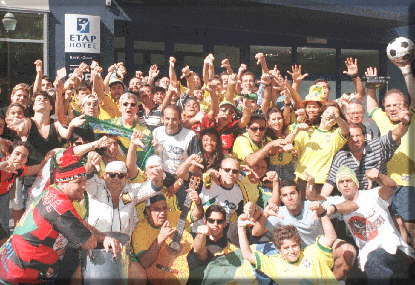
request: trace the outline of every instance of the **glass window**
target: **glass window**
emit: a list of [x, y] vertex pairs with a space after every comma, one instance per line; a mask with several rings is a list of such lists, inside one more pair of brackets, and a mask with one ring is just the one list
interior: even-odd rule
[[118, 62], [120, 61], [125, 62], [125, 52], [121, 51], [117, 51], [119, 52], [116, 52], [116, 61]]
[[[226, 58], [228, 58], [232, 67], [236, 73], [240, 65], [240, 50], [238, 47], [221, 45], [214, 45], [214, 51], [213, 53], [215, 57], [215, 70], [217, 74], [221, 73], [222, 69], [220, 66], [221, 61]], [[203, 62], [200, 63], [203, 64]]]
[[[379, 51], [377, 50], [369, 50], [349, 49], [342, 49], [341, 52], [342, 62], [344, 62], [347, 57], [357, 58], [358, 61], [359, 71], [360, 74], [363, 75], [367, 67], [370, 66], [379, 67]], [[345, 66], [343, 63], [343, 67], [345, 68]]]
[[[16, 27], [15, 31], [11, 32], [9, 36], [7, 35], [5, 29], [4, 31], [3, 25], [0, 29], [0, 38], [2, 37], [6, 38], [7, 37], [18, 39], [24, 39], [43, 40], [43, 22], [44, 14], [40, 13], [19, 13], [13, 12], [14, 15], [17, 21]], [[2, 20], [7, 11], [0, 11], [0, 16]]]
[[138, 66], [140, 66], [144, 64], [144, 54], [142, 53], [136, 53], [138, 52], [134, 53], [134, 64]]
[[291, 70], [292, 60], [292, 52], [291, 47], [264, 46], [259, 46], [251, 45], [250, 48], [250, 61], [249, 65], [248, 70], [255, 73], [259, 75], [261, 71], [260, 67], [256, 64], [257, 61], [254, 56], [258, 53], [263, 53], [266, 57], [266, 61], [269, 68], [273, 69], [276, 64], [278, 68], [284, 75], [287, 70]]
[[336, 49], [324, 48], [300, 47], [297, 50], [297, 63], [303, 65], [303, 72], [308, 73], [311, 75], [325, 75], [329, 74], [332, 75], [336, 74]]
[[341, 95], [345, 93], [353, 93], [355, 92], [355, 88], [353, 82], [350, 80], [342, 80], [341, 83]]
[[[301, 85], [300, 92], [301, 97], [304, 99], [307, 94], [308, 94], [309, 88], [313, 85], [314, 81], [310, 80], [304, 80]], [[336, 98], [336, 81], [328, 81], [330, 86], [330, 91], [329, 100], [335, 100]]]
[[202, 56], [196, 56], [188, 55], [183, 57], [183, 65], [189, 65], [190, 69], [196, 72], [201, 72], [199, 71], [203, 69], [202, 68], [204, 57]]
[[114, 40], [113, 45], [115, 49], [117, 48], [124, 49], [125, 47], [125, 37], [115, 37]]
[[[28, 67], [33, 68], [34, 71], [33, 63], [36, 59], [43, 58], [43, 43], [20, 43], [10, 42], [10, 79], [11, 87], [20, 82], [33, 83], [34, 77], [32, 70], [28, 73]], [[8, 66], [7, 61], [8, 58], [7, 53], [7, 42], [0, 42], [0, 62], [3, 64], [0, 64], [0, 87], [4, 88], [3, 91], [6, 91], [8, 82], [7, 75], [7, 70]]]
[[134, 49], [147, 50], [153, 50], [164, 51], [165, 49], [165, 43], [163, 42], [144, 41], [143, 41], [134, 41]]
[[203, 53], [203, 45], [201, 44], [191, 44], [179, 43], [175, 43], [174, 46], [174, 52], [184, 52], [199, 53]]
[[151, 54], [150, 57], [150, 61], [151, 65], [156, 64], [160, 67], [166, 65], [166, 60], [164, 55], [162, 54]]

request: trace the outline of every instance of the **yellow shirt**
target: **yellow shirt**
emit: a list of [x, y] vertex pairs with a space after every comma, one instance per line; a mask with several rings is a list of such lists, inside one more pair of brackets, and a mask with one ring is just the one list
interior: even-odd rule
[[[172, 253], [168, 248], [168, 244], [172, 241], [170, 237], [164, 242], [160, 248], [158, 256], [155, 262], [150, 267], [146, 268], [147, 277], [151, 283], [155, 285], [170, 284], [178, 284], [183, 285], [187, 282], [189, 275], [189, 270], [187, 260], [187, 255], [192, 248], [193, 238], [188, 232], [184, 231], [181, 241], [182, 249], [177, 255]], [[147, 219], [143, 219], [138, 223], [132, 236], [132, 245], [134, 253], [138, 255], [138, 259], [149, 249], [151, 245], [156, 239], [161, 229], [153, 226], [149, 223]], [[176, 225], [180, 215], [180, 211], [170, 211], [168, 214], [168, 220], [171, 226]]]
[[298, 158], [295, 173], [297, 177], [306, 180], [305, 171], [314, 178], [316, 183], [321, 184], [326, 182], [332, 161], [335, 155], [344, 145], [348, 140], [340, 134], [340, 128], [333, 129], [329, 131], [323, 131], [318, 128], [311, 132], [304, 131], [300, 131], [297, 135], [294, 141], [294, 146], [298, 153]]
[[[390, 160], [387, 165], [388, 176], [390, 176], [398, 185], [405, 186], [411, 186], [415, 185], [415, 152], [411, 150], [411, 143], [413, 146], [413, 140], [412, 135], [415, 134], [415, 120], [412, 116], [411, 123], [407, 132], [401, 139], [401, 143]], [[376, 108], [370, 115], [377, 125], [380, 131], [381, 135], [385, 135], [396, 127], [396, 124], [392, 123], [387, 116], [386, 113], [379, 108]], [[414, 113], [413, 109], [411, 113]]]
[[[119, 117], [114, 119], [108, 120], [108, 121], [118, 126], [122, 126], [128, 129], [141, 131], [144, 135], [145, 139], [150, 141], [146, 144], [151, 144], [152, 138], [152, 132], [145, 126], [138, 123], [137, 123], [131, 127], [126, 127], [128, 126], [123, 125], [121, 117]], [[144, 163], [148, 157], [145, 157], [151, 155], [151, 153], [146, 154], [144, 150], [140, 147], [136, 147], [137, 153], [137, 159], [138, 163], [137, 164], [140, 168], [144, 169]], [[125, 155], [127, 154], [130, 143], [130, 139], [125, 137], [118, 137], [118, 139], [120, 143], [120, 147], [122, 151], [123, 151]]]
[[264, 146], [264, 142], [259, 145], [258, 145], [251, 140], [247, 132], [245, 132], [245, 133], [237, 137], [235, 140], [232, 151], [235, 156], [241, 161], [244, 161], [247, 156], [257, 151]]
[[[278, 284], [338, 284], [338, 282], [335, 278], [331, 269], [334, 263], [333, 258], [332, 249], [325, 247], [317, 241], [315, 243], [308, 246], [301, 253], [298, 261], [294, 263], [290, 263], [283, 259], [281, 255], [279, 254], [271, 256], [267, 256], [257, 251], [254, 252], [256, 260], [255, 268], [260, 270]], [[253, 275], [251, 267], [248, 261], [245, 260], [242, 266], [237, 270], [235, 279], [246, 278], [253, 280]], [[251, 284], [257, 284], [254, 280]]]
[[236, 183], [238, 184], [242, 194], [244, 201], [244, 203], [251, 202], [256, 203], [259, 197], [259, 191], [260, 191], [258, 187], [260, 185], [257, 183], [253, 183], [249, 180], [248, 176], [241, 176], [242, 178]]
[[99, 97], [100, 107], [100, 111], [99, 116], [98, 118], [102, 120], [111, 119], [121, 116], [121, 113], [119, 109], [118, 105], [115, 101], [111, 96], [110, 94], [105, 94], [105, 93]]

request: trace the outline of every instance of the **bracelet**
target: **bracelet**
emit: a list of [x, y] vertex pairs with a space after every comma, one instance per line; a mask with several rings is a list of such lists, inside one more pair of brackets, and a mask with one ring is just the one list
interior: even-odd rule
[[336, 214], [338, 210], [335, 204], [333, 204], [329, 205], [334, 207], [334, 210], [333, 215], [335, 212]]
[[317, 215], [319, 218], [326, 216], [327, 212], [327, 210], [324, 210], [321, 214]]
[[352, 76], [351, 75], [351, 79], [354, 79], [360, 76], [359, 75], [358, 73], [356, 74]]

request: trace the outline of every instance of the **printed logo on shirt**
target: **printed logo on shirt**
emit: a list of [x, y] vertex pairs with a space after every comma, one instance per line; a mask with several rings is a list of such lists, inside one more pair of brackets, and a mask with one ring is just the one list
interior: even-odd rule
[[348, 224], [352, 234], [361, 240], [365, 241], [369, 241], [372, 240], [378, 236], [378, 229], [385, 221], [383, 217], [379, 215], [373, 222], [370, 221], [364, 217], [358, 216], [354, 216], [349, 219]]

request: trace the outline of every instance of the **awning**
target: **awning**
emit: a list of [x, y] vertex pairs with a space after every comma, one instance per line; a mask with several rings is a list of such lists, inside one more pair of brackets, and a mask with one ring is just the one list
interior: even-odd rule
[[19, 11], [28, 11], [45, 12], [49, 12], [49, 0], [0, 0], [0, 9], [14, 10]]

